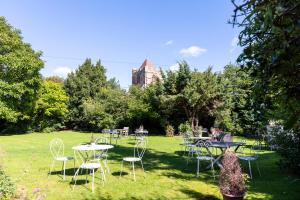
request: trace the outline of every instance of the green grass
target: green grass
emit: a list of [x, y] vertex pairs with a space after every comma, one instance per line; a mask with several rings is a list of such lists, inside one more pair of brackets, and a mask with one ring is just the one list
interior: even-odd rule
[[[16, 135], [0, 136], [0, 162], [4, 169], [18, 185], [19, 190], [25, 191], [30, 199], [34, 198], [33, 189], [39, 187], [42, 195], [46, 195], [45, 199], [154, 199], [222, 199], [218, 186], [218, 181], [213, 179], [210, 171], [200, 172], [201, 176], [197, 178], [195, 173], [196, 169], [196, 162], [192, 161], [187, 167], [185, 158], [181, 154], [181, 137], [175, 137], [171, 138], [159, 136], [153, 136], [149, 137], [149, 144], [144, 159], [145, 175], [139, 167], [136, 172], [137, 178], [136, 182], [133, 181], [129, 173], [129, 167], [125, 167], [125, 176], [119, 177], [120, 163], [123, 156], [129, 156], [133, 154], [133, 141], [129, 138], [122, 138], [121, 143], [109, 152], [109, 165], [111, 172], [104, 187], [100, 184], [99, 173], [97, 175], [95, 193], [92, 194], [90, 184], [79, 184], [72, 192], [70, 183], [73, 173], [73, 162], [67, 163], [67, 174], [65, 182], [59, 174], [47, 175], [51, 161], [51, 156], [49, 150], [49, 141], [56, 137], [63, 139], [65, 146], [65, 155], [74, 155], [70, 147], [83, 142], [88, 142], [91, 134], [67, 131], [64, 132], [46, 133], [36, 133], [20, 135]], [[254, 179], [249, 181], [246, 199], [295, 199], [300, 196], [300, 181], [294, 182], [295, 177], [289, 176], [281, 171], [276, 164], [278, 157], [274, 152], [269, 151], [265, 151], [259, 161], [262, 176], [260, 178], [255, 167], [253, 167]], [[57, 164], [56, 169], [57, 171], [61, 169], [61, 165]], [[244, 170], [248, 170], [245, 163], [243, 163]], [[86, 176], [81, 176], [78, 178], [84, 180]], [[252, 143], [249, 139], [247, 142]]]

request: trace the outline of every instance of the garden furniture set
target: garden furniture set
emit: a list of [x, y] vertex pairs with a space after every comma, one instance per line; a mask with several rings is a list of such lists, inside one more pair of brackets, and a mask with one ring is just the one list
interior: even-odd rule
[[[65, 181], [66, 161], [74, 161], [74, 175], [71, 180], [74, 181], [73, 190], [76, 184], [78, 177], [84, 170], [86, 174], [86, 183], [87, 181], [87, 172], [91, 173], [92, 177], [92, 192], [94, 192], [94, 185], [95, 173], [98, 169], [101, 175], [102, 185], [104, 185], [106, 178], [106, 174], [110, 172], [107, 161], [108, 154], [108, 150], [115, 148], [111, 143], [111, 134], [116, 133], [113, 131], [107, 132], [106, 133], [104, 129], [105, 134], [110, 134], [109, 137], [102, 137], [98, 138], [90, 143], [81, 144], [73, 146], [72, 149], [74, 152], [74, 157], [64, 155], [64, 144], [62, 140], [58, 138], [51, 140], [49, 144], [50, 146], [50, 151], [53, 157], [49, 172], [50, 175], [54, 168], [56, 162], [62, 162], [62, 170], [63, 178]], [[120, 177], [122, 174], [125, 161], [131, 163], [132, 167], [133, 180], [136, 181], [135, 170], [135, 163], [139, 162], [144, 172], [143, 162], [142, 161], [146, 148], [148, 140], [146, 138], [146, 131], [143, 131], [143, 134], [138, 131], [135, 132], [139, 133], [135, 138], [135, 145], [133, 149], [133, 157], [124, 157], [121, 162], [121, 166]], [[123, 135], [128, 136], [128, 132]], [[76, 170], [75, 166], [78, 166]]]

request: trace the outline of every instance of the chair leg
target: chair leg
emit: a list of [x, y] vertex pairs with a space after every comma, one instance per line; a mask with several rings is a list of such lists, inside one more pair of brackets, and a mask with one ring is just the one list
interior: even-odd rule
[[54, 168], [55, 160], [53, 160], [51, 165], [49, 169], [49, 174], [47, 175], [51, 175], [51, 174]]
[[76, 183], [78, 174], [80, 170], [80, 169], [79, 167], [74, 175], [75, 176], [71, 179], [75, 179], [74, 180], [73, 190], [74, 190]]
[[94, 169], [92, 169], [92, 192], [94, 192]]
[[140, 160], [143, 171], [144, 172], [145, 172], [144, 169], [142, 160]]
[[110, 170], [107, 164], [107, 159], [105, 159], [104, 164], [105, 168], [108, 174], [109, 172], [110, 174]]
[[85, 170], [86, 179], [86, 183], [87, 183], [87, 179], [88, 169]]
[[74, 168], [73, 166], [74, 173], [75, 175], [75, 160], [74, 158], [73, 164]]
[[199, 159], [197, 159], [197, 177], [199, 177], [199, 175], [200, 163]]
[[65, 171], [66, 165], [66, 161], [63, 161], [63, 180], [65, 180]]
[[250, 175], [251, 180], [252, 179], [252, 175], [251, 164], [249, 160], [248, 162]]
[[100, 162], [100, 169], [102, 176], [102, 183], [104, 187], [104, 183], [106, 180], [106, 178], [104, 170]]
[[256, 160], [256, 164], [260, 177], [261, 175], [261, 174], [259, 166], [257, 161]]
[[132, 162], [132, 166], [133, 172], [134, 181], [136, 181], [135, 172], [134, 162]]
[[123, 169], [123, 165], [124, 161], [122, 160], [120, 173], [120, 177], [121, 177]]
[[213, 160], [211, 160], [211, 168], [214, 179], [215, 181], [215, 175], [213, 163]]

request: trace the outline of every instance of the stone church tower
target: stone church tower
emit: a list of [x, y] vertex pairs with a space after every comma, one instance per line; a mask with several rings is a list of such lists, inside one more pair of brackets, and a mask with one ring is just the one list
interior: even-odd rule
[[134, 85], [138, 85], [142, 87], [144, 87], [150, 84], [154, 81], [158, 79], [162, 79], [160, 72], [156, 70], [154, 64], [147, 59], [145, 59], [145, 60], [138, 70], [134, 68], [132, 71], [132, 84]]

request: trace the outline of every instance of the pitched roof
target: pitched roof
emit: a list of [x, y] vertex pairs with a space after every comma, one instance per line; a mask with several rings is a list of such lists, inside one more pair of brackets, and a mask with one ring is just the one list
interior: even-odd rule
[[155, 70], [156, 70], [155, 66], [150, 60], [146, 59], [145, 60], [141, 66], [140, 66], [139, 70], [143, 70], [144, 67], [146, 71], [148, 69]]

